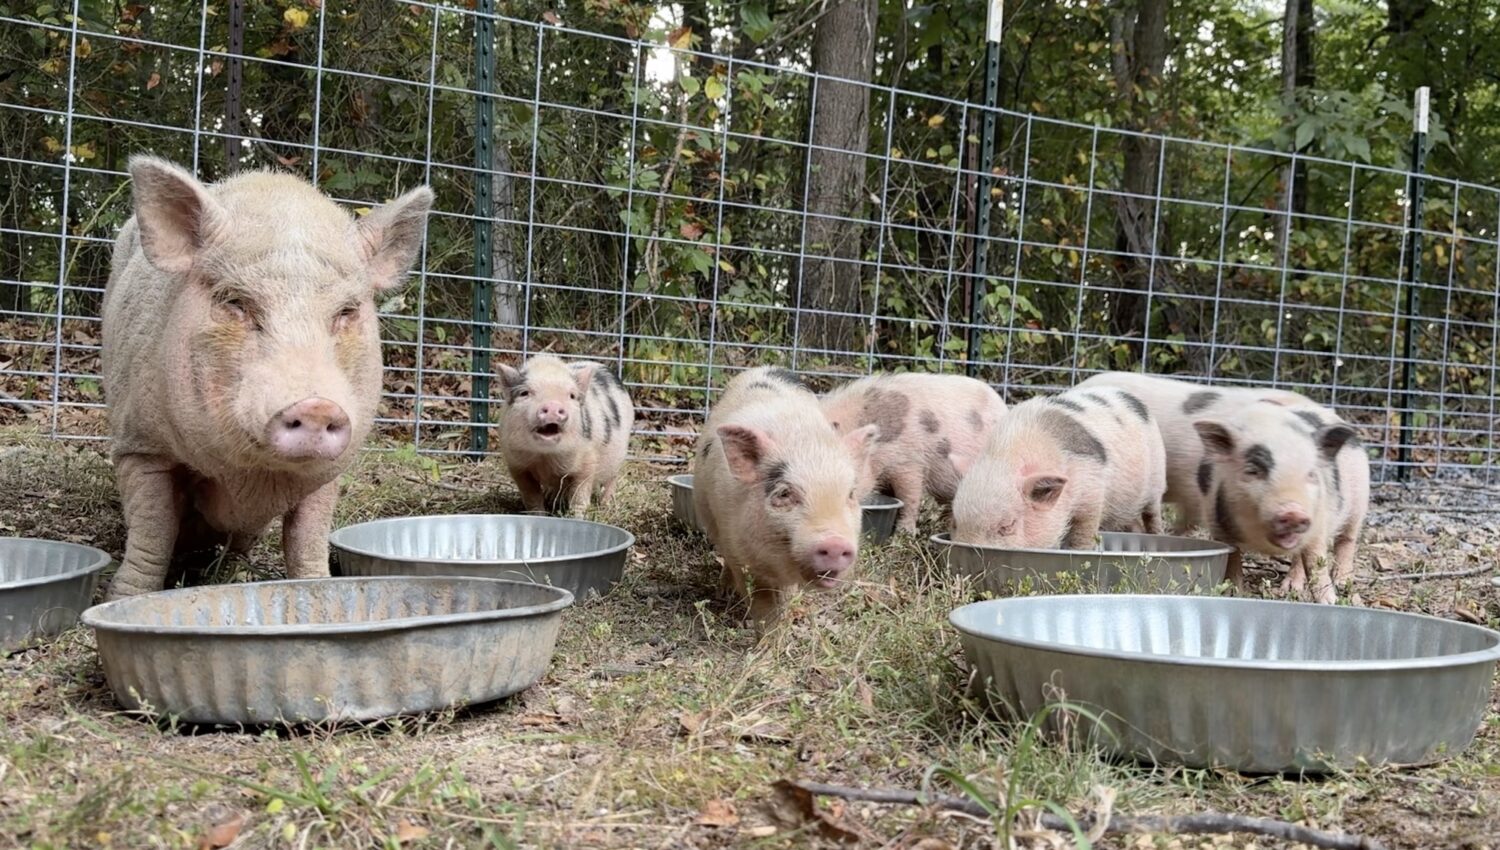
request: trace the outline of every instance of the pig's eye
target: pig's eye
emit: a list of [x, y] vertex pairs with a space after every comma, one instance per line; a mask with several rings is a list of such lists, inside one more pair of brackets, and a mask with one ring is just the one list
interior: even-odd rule
[[217, 306], [225, 315], [229, 321], [255, 325], [251, 310], [248, 304], [241, 298], [228, 298], [218, 302]]
[[575, 391], [570, 391], [569, 396], [570, 400], [576, 401], [578, 398], [578, 393]]
[[513, 395], [515, 399], [520, 399], [529, 397], [530, 393], [529, 389], [523, 388], [518, 388], [513, 391]]
[[1246, 477], [1254, 479], [1260, 479], [1265, 477], [1266, 473], [1265, 469], [1259, 465], [1255, 464], [1248, 464], [1245, 468], [1244, 473]]
[[358, 319], [360, 311], [359, 305], [355, 304], [343, 307], [335, 317], [333, 323], [333, 328], [335, 332], [340, 331], [346, 328]]
[[797, 493], [789, 486], [784, 484], [779, 486], [772, 492], [770, 500], [772, 507], [785, 508], [793, 506], [798, 503]]

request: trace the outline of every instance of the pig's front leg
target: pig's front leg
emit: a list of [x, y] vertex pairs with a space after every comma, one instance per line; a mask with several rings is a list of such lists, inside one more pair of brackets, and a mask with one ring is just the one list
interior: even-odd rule
[[521, 497], [524, 509], [531, 512], [546, 512], [546, 502], [544, 493], [539, 481], [532, 473], [523, 469], [512, 469], [511, 473]]
[[1232, 549], [1227, 559], [1225, 578], [1236, 590], [1243, 590], [1243, 554], [1238, 547]]
[[333, 519], [334, 508], [338, 497], [338, 483], [336, 479], [315, 490], [283, 516], [283, 548], [288, 578], [309, 578], [330, 576], [328, 539]]
[[613, 477], [602, 484], [597, 502], [600, 507], [604, 506], [610, 503], [612, 499], [618, 483], [618, 477]]
[[1327, 561], [1326, 557], [1316, 553], [1326, 551], [1326, 546], [1316, 549], [1306, 549], [1301, 556], [1306, 570], [1312, 577], [1312, 597], [1314, 601], [1325, 604], [1334, 604], [1337, 600], [1337, 594], [1333, 577], [1330, 573], [1331, 566]]
[[174, 472], [175, 465], [169, 460], [145, 455], [126, 455], [115, 461], [116, 471], [127, 527], [126, 550], [119, 569], [110, 584], [107, 599], [116, 599], [163, 589], [178, 536], [186, 498]]
[[568, 495], [568, 503], [569, 513], [575, 517], [585, 517], [591, 505], [594, 487], [594, 476], [590, 474], [579, 474], [570, 483], [571, 489]]
[[1088, 550], [1094, 548], [1096, 539], [1099, 535], [1101, 518], [1097, 512], [1091, 512], [1087, 514], [1075, 516], [1062, 543], [1063, 548], [1073, 550]]
[[1305, 551], [1294, 554], [1290, 561], [1290, 568], [1280, 587], [1281, 591], [1300, 595], [1306, 586]]
[[1351, 531], [1341, 531], [1334, 541], [1334, 561], [1333, 580], [1336, 585], [1344, 585], [1352, 578], [1354, 567], [1354, 562], [1357, 546], [1357, 532]]
[[765, 634], [778, 620], [782, 603], [782, 589], [778, 587], [757, 585], [751, 593], [748, 618], [760, 633]]
[[924, 476], [921, 470], [906, 472], [892, 476], [889, 481], [893, 495], [903, 503], [898, 515], [897, 526], [898, 530], [908, 533], [916, 533], [920, 508], [924, 492]]

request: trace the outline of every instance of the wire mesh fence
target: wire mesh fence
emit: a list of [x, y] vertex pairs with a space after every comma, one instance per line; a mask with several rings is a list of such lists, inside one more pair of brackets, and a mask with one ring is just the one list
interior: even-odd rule
[[646, 458], [683, 458], [713, 394], [736, 369], [767, 363], [788, 366], [824, 385], [877, 369], [968, 372], [1000, 386], [1011, 401], [1069, 386], [1097, 370], [1130, 369], [1299, 390], [1361, 424], [1378, 469], [1497, 479], [1496, 412], [1500, 190], [1428, 176], [1418, 216], [1411, 216], [1412, 175], [1396, 168], [1153, 135], [995, 109], [999, 143], [987, 157], [978, 144], [982, 108], [961, 98], [826, 76], [803, 65], [695, 50], [440, 3], [324, 0], [298, 15], [236, 0], [126, 7], [78, 1], [0, 17], [20, 78], [0, 107], [0, 164], [5, 175], [0, 264], [0, 423], [31, 422], [57, 438], [97, 438], [105, 434], [98, 363], [99, 309], [114, 233], [131, 212], [124, 163], [133, 152], [153, 151], [214, 180], [242, 168], [275, 167], [303, 175], [349, 206], [368, 207], [425, 181], [438, 198], [412, 285], [381, 303], [387, 374], [380, 428], [426, 452], [467, 453], [498, 417], [490, 380], [494, 366], [542, 350], [614, 363], [642, 411], [634, 451]]

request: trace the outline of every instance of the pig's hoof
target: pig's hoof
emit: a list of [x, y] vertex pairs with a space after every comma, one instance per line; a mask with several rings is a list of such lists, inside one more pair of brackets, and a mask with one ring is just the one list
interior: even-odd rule
[[1335, 604], [1337, 601], [1337, 595], [1335, 590], [1331, 584], [1317, 587], [1314, 593], [1314, 598], [1316, 602], [1323, 604]]

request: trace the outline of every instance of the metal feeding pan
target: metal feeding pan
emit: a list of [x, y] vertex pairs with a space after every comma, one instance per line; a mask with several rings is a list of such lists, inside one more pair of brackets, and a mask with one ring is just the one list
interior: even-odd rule
[[[895, 529], [897, 515], [904, 503], [897, 498], [873, 494], [862, 501], [862, 534], [876, 544], [883, 543], [891, 537]], [[701, 530], [693, 499], [693, 474], [679, 474], [667, 478], [671, 490], [673, 511], [675, 517], [688, 528]]]
[[[961, 633], [964, 652], [992, 704], [1013, 715], [1032, 719], [1046, 705], [1059, 700], [1094, 711], [1109, 729], [1094, 736], [1098, 744], [1117, 755], [1194, 767], [1221, 766], [1248, 772], [1317, 772], [1369, 762], [1420, 763], [1457, 754], [1470, 743], [1485, 715], [1500, 648], [1500, 633], [1468, 624], [1387, 610], [1221, 597], [1110, 595], [1071, 595], [988, 600], [955, 609], [949, 619]], [[1080, 712], [1072, 719], [1090, 729], [1094, 724]], [[1047, 720], [1054, 730], [1063, 719], [1054, 711]]]
[[521, 691], [539, 680], [551, 662], [563, 610], [574, 600], [568, 591], [540, 584], [462, 577], [389, 577], [291, 580], [185, 588], [126, 598], [96, 606], [83, 613], [83, 622], [96, 630], [98, 649], [107, 680], [121, 705], [193, 723], [252, 724], [366, 720], [490, 701]]
[[1063, 592], [1067, 591], [1206, 592], [1223, 581], [1232, 547], [1212, 541], [1177, 536], [1104, 532], [1096, 550], [1011, 549], [952, 542], [948, 533], [936, 535], [930, 539], [945, 557], [950, 570], [956, 574], [978, 577], [984, 589], [998, 595], [1042, 591]]
[[0, 537], [0, 653], [22, 648], [41, 638], [59, 634], [73, 625], [81, 612], [91, 605], [100, 573], [111, 561], [110, 555], [96, 548], [70, 543], [26, 538]]
[[329, 538], [343, 576], [429, 575], [470, 576], [539, 582], [570, 590], [579, 600], [607, 593], [621, 579], [633, 535], [621, 528], [584, 520], [532, 515], [452, 515], [410, 517], [376, 520], [335, 530]]

